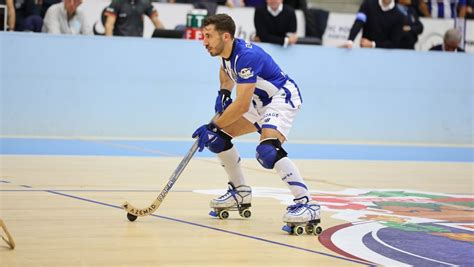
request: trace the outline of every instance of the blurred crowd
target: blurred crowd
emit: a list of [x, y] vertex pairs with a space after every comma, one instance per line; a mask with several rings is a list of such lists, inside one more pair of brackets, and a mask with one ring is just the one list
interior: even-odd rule
[[[318, 19], [321, 10], [308, 8], [307, 0], [164, 0], [160, 1], [140, 0], [112, 0], [110, 4], [102, 13], [102, 20], [105, 28], [104, 35], [111, 36], [143, 36], [143, 17], [148, 16], [156, 29], [164, 29], [158, 12], [151, 2], [189, 3], [201, 8], [205, 8], [211, 13], [215, 12], [216, 6], [220, 5], [230, 7], [255, 7], [254, 23], [256, 34], [252, 41], [278, 44], [285, 47], [299, 43], [321, 44], [321, 23]], [[444, 18], [457, 18], [474, 19], [474, 0], [363, 0], [350, 31], [348, 40], [341, 47], [352, 48], [357, 35], [362, 31], [362, 37], [357, 45], [363, 48], [383, 48], [414, 49], [420, 35], [425, 29], [419, 17]], [[89, 25], [85, 15], [79, 7], [83, 0], [0, 0], [0, 5], [5, 5], [7, 10], [6, 27], [7, 31], [23, 31], [40, 32], [56, 34], [80, 34], [89, 35], [94, 34], [93, 27]], [[458, 30], [450, 29], [445, 34], [443, 43], [431, 48], [440, 51], [463, 51], [460, 47], [462, 36]], [[295, 10], [301, 10], [304, 16], [306, 28], [304, 37], [298, 37], [296, 33], [297, 21]]]

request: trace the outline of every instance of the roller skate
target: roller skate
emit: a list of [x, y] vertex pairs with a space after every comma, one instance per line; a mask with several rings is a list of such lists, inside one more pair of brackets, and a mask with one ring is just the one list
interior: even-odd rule
[[298, 236], [304, 233], [318, 235], [322, 232], [322, 228], [317, 224], [320, 224], [320, 206], [314, 202], [308, 201], [308, 197], [304, 197], [300, 199], [295, 199], [295, 204], [288, 206], [287, 212], [283, 217], [283, 222], [287, 224], [281, 229], [291, 234], [293, 234]]
[[229, 211], [238, 211], [241, 217], [248, 218], [251, 216], [251, 212], [249, 208], [251, 207], [251, 189], [249, 186], [243, 185], [236, 187], [229, 181], [229, 188], [225, 194], [215, 199], [211, 200], [210, 207], [214, 210], [209, 213], [212, 217], [217, 217], [220, 219], [227, 219], [229, 216]]

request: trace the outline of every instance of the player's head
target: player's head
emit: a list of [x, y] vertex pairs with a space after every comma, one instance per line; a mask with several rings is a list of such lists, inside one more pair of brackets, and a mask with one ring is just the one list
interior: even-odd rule
[[203, 35], [204, 37], [203, 42], [206, 48], [211, 55], [212, 56], [217, 56], [222, 54], [226, 45], [233, 42], [235, 31], [235, 24], [232, 18], [226, 14], [218, 14], [206, 17], [203, 21], [202, 28]]
[[456, 29], [450, 29], [445, 33], [444, 38], [444, 50], [447, 51], [456, 51], [462, 39], [461, 33]]

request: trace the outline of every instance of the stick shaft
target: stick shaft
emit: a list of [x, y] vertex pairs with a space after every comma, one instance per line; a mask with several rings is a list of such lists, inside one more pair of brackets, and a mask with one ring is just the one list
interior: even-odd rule
[[[192, 158], [196, 152], [198, 148], [199, 139], [197, 139], [184, 157], [179, 164], [172, 174], [167, 183], [160, 193], [150, 206], [142, 209], [137, 208], [126, 201], [122, 206], [128, 213], [140, 217], [149, 215], [156, 211], [161, 204], [163, 200], [171, 189]], [[218, 115], [217, 113], [211, 121], [215, 119]]]

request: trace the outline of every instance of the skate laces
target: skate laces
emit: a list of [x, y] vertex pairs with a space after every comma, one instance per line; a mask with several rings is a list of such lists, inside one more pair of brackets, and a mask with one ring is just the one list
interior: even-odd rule
[[307, 204], [297, 203], [296, 204], [288, 206], [287, 209], [289, 213], [296, 213], [300, 212], [300, 211], [308, 206]]
[[230, 197], [231, 195], [232, 197], [236, 194], [236, 190], [231, 188], [229, 188], [226, 193], [218, 198], [219, 199], [226, 199]]

